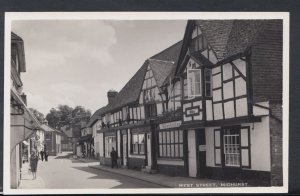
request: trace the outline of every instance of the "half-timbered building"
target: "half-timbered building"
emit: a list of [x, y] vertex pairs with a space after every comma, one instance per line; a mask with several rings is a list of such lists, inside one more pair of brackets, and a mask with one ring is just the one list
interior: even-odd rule
[[192, 177], [224, 179], [238, 179], [251, 181], [255, 183], [278, 185], [282, 184], [282, 153], [281, 149], [282, 129], [282, 112], [281, 108], [282, 100], [282, 21], [278, 20], [199, 20], [195, 21], [188, 21], [180, 54], [174, 76], [173, 81], [181, 81], [181, 90], [183, 142], [187, 143], [185, 151], [185, 167], [186, 175]]

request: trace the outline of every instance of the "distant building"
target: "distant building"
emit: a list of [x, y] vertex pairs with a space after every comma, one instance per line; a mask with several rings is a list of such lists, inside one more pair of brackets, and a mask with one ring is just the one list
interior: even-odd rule
[[46, 122], [40, 126], [45, 130], [44, 139], [44, 150], [48, 152], [48, 155], [53, 156], [55, 156], [62, 152], [61, 147], [61, 142], [62, 132], [51, 127]]

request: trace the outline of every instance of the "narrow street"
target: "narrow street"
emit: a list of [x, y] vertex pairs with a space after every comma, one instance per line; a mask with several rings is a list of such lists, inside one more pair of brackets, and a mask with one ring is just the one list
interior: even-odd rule
[[71, 189], [94, 188], [156, 188], [160, 188], [158, 185], [139, 180], [124, 176], [91, 168], [87, 166], [92, 163], [84, 163], [80, 161], [71, 158], [70, 154], [64, 153], [56, 157], [50, 156], [48, 162], [39, 161], [38, 165], [37, 176], [37, 181], [31, 180], [31, 176], [27, 176], [27, 179], [23, 179], [21, 182], [20, 188], [45, 188], [49, 189], [53, 188], [58, 189]]

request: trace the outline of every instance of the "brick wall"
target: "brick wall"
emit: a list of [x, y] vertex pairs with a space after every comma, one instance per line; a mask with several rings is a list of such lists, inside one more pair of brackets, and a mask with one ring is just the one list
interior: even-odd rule
[[[271, 154], [271, 185], [274, 186], [282, 186], [283, 184], [282, 163], [282, 123], [276, 119], [272, 117], [270, 117], [270, 126]], [[271, 111], [274, 116], [279, 119], [282, 120], [282, 107], [281, 103], [275, 104], [270, 103]]]
[[252, 47], [252, 55], [251, 59], [252, 63], [252, 71], [253, 81], [252, 79], [253, 87], [253, 94], [254, 102], [257, 102], [271, 100], [282, 100], [282, 42], [282, 20], [269, 20], [264, 22], [263, 28], [259, 34], [256, 38]]

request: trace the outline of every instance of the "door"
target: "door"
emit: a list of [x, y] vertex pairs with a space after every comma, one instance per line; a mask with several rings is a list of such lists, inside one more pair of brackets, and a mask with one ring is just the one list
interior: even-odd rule
[[151, 143], [151, 133], [147, 133], [146, 136], [147, 134], [147, 166], [150, 166], [151, 168], [152, 164], [152, 159], [151, 152], [152, 154]]
[[201, 178], [205, 178], [207, 176], [206, 171], [207, 173], [206, 164], [206, 142], [205, 133], [205, 129], [199, 129], [201, 130], [197, 130], [198, 136], [198, 167], [198, 171], [197, 176]]
[[127, 142], [127, 135], [123, 134], [125, 135], [122, 135], [122, 163], [125, 167], [127, 164], [127, 145], [128, 147]]
[[189, 130], [188, 133], [188, 158], [189, 176], [192, 177], [196, 177], [197, 175], [197, 169], [196, 152], [196, 143], [195, 130]]

